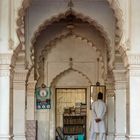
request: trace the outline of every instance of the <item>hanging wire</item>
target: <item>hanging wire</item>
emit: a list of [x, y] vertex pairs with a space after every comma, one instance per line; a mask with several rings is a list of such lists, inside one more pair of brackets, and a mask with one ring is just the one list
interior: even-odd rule
[[100, 86], [99, 77], [99, 58], [97, 58], [97, 81], [96, 86]]
[[45, 79], [45, 77], [44, 79], [45, 75], [45, 58], [43, 56], [42, 60], [43, 66], [43, 84]]

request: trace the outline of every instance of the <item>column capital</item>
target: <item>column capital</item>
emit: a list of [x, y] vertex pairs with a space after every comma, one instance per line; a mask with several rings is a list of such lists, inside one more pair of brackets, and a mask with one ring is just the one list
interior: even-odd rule
[[25, 84], [27, 83], [25, 83], [27, 75], [27, 70], [24, 70], [20, 71], [16, 71], [14, 74], [14, 78], [13, 82], [14, 84], [14, 88], [18, 90], [19, 88], [19, 90], [25, 88]]
[[18, 82], [22, 81], [20, 82], [25, 81], [26, 81], [26, 77], [28, 72], [28, 70], [19, 70], [21, 71], [16, 71], [14, 74], [14, 82], [18, 81], [16, 82], [20, 81]]

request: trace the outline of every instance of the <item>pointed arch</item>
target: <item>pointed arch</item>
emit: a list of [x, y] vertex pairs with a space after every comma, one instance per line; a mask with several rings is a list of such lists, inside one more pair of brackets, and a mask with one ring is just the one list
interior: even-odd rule
[[41, 25], [39, 25], [37, 30], [35, 31], [34, 35], [31, 40], [32, 44], [31, 49], [32, 51], [34, 44], [36, 41], [38, 37], [41, 33], [43, 30], [47, 28], [47, 26], [51, 25], [55, 22], [59, 22], [61, 19], [65, 19], [67, 16], [72, 15], [81, 20], [83, 21], [81, 22], [86, 22], [90, 25], [96, 28], [101, 34], [105, 40], [109, 47], [110, 45], [110, 40], [109, 40], [107, 32], [105, 31], [103, 26], [96, 21], [87, 16], [86, 16], [83, 14], [73, 10], [72, 11], [70, 10], [67, 11], [54, 16], [50, 19], [45, 20], [42, 24], [41, 22]]
[[52, 86], [63, 76], [71, 71], [73, 71], [79, 74], [87, 80], [90, 86], [92, 83], [90, 79], [89, 79], [87, 75], [86, 75], [80, 71], [73, 68], [69, 68], [61, 72], [57, 75], [56, 74], [56, 78], [55, 76], [50, 84], [50, 86]]
[[[86, 41], [88, 45], [95, 49], [95, 50], [99, 55], [101, 64], [102, 74], [101, 72], [102, 78], [105, 74], [105, 65], [103, 60], [104, 60], [99, 49], [97, 48], [96, 47], [94, 43], [90, 40], [89, 40], [85, 37], [81, 36], [77, 34], [69, 34], [69, 32], [64, 34], [63, 33], [55, 38], [45, 45], [45, 46], [42, 50], [40, 55], [38, 65], [39, 63], [37, 70], [37, 71], [41, 71], [40, 70], [42, 67], [41, 63], [42, 59], [43, 58], [47, 57], [48, 54], [51, 50], [57, 43], [63, 39], [68, 38], [66, 37], [73, 36], [75, 38], [77, 38], [83, 41]], [[39, 74], [38, 81], [40, 77], [40, 76]]]

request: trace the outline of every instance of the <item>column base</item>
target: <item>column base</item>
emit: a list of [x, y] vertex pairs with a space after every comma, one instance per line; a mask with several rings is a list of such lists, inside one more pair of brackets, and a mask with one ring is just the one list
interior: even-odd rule
[[126, 140], [125, 134], [115, 134], [115, 140]]
[[126, 140], [140, 140], [140, 135], [126, 135]]

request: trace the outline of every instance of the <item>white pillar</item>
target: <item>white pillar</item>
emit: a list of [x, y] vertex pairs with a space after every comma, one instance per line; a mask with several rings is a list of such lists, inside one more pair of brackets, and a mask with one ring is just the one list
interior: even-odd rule
[[26, 115], [26, 120], [35, 120], [35, 87], [36, 81], [29, 81], [27, 84], [27, 96], [26, 94], [27, 98], [26, 97], [27, 102]]
[[111, 80], [109, 77], [106, 83], [106, 102], [107, 106], [106, 121], [106, 127], [107, 131], [106, 129], [107, 135], [107, 140], [113, 140], [114, 138], [115, 128], [114, 128], [115, 126], [114, 121], [115, 123], [114, 119], [115, 115], [114, 117], [115, 113], [115, 109], [114, 106], [115, 108], [114, 103], [115, 105], [114, 98], [115, 94], [114, 93], [114, 80], [112, 78], [112, 74], [111, 76]]
[[10, 65], [11, 56], [8, 54], [0, 54], [0, 140], [8, 140], [12, 139], [12, 122], [9, 122], [12, 120], [9, 118], [13, 116], [10, 116], [11, 111], [9, 110], [12, 109], [12, 105], [10, 101], [10, 99], [13, 99], [9, 96], [13, 95], [10, 93], [10, 84], [11, 86], [10, 81], [11, 77], [10, 76], [10, 67], [9, 63]]
[[27, 139], [25, 137], [25, 98], [26, 94], [25, 85], [26, 71], [21, 71], [23, 72], [16, 72], [14, 76], [14, 94], [13, 92], [14, 96], [14, 120], [13, 118], [14, 122], [14, 140], [23, 140]]
[[[129, 91], [128, 89], [127, 102], [127, 132], [126, 134], [127, 140], [139, 140], [140, 138], [140, 110], [139, 112], [140, 108], [140, 102], [139, 98], [140, 100], [140, 56], [139, 59], [134, 59], [137, 64], [139, 64], [139, 65], [130, 65], [128, 72], [128, 87]], [[132, 57], [134, 58], [138, 58], [139, 57]]]
[[115, 140], [125, 140], [126, 128], [126, 75], [124, 70], [114, 70], [115, 82]]
[[26, 79], [28, 79], [27, 83], [26, 87], [27, 86], [26, 104], [26, 136], [27, 140], [36, 140], [37, 136], [36, 131], [37, 133], [37, 123], [35, 119], [36, 119], [35, 114], [36, 107], [35, 98], [36, 100], [35, 95], [35, 86], [37, 81], [34, 80], [34, 70], [33, 68], [31, 72], [30, 70], [30, 74], [28, 78]]

